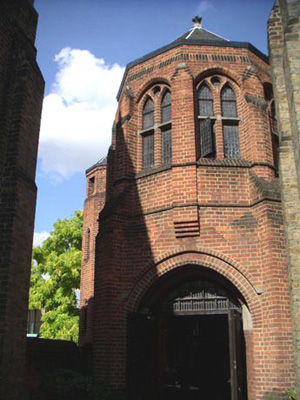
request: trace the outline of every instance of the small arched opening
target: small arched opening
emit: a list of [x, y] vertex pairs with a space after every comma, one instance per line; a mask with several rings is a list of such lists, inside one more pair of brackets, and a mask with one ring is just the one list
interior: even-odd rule
[[128, 316], [128, 337], [127, 372], [128, 398], [136, 398], [168, 400], [195, 400], [208, 398], [212, 400], [238, 400], [247, 399], [245, 349], [242, 323], [243, 298], [233, 285], [215, 272], [192, 266], [184, 266], [161, 277], [148, 291], [140, 303], [139, 309]]

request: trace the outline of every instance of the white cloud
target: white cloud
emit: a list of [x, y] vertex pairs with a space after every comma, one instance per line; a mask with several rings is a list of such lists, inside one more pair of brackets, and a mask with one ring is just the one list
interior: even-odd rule
[[116, 95], [125, 69], [117, 64], [110, 66], [101, 58], [97, 58], [87, 50], [64, 48], [54, 57], [58, 67], [58, 72], [50, 94], [44, 98], [40, 138], [39, 156], [41, 160], [42, 171], [48, 173], [53, 178], [67, 178], [77, 172], [81, 172], [96, 162], [101, 157], [106, 155], [111, 139], [111, 130], [117, 106]]
[[41, 232], [34, 232], [33, 245], [34, 246], [40, 246], [43, 242], [45, 240], [50, 236], [50, 233], [45, 231]]
[[197, 14], [201, 16], [203, 13], [209, 9], [215, 8], [211, 1], [207, 0], [202, 0], [197, 8]]

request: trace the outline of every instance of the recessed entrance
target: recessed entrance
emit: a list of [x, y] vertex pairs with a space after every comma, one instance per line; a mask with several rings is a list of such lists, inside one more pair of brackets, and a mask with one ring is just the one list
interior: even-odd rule
[[202, 315], [200, 316], [189, 316], [173, 317], [166, 320], [165, 333], [165, 341], [164, 345], [166, 353], [164, 359], [165, 363], [164, 368], [164, 385], [165, 399], [169, 400], [174, 399], [174, 400], [189, 399], [193, 400], [204, 399], [211, 399], [230, 400], [231, 387], [230, 386], [230, 368], [228, 324], [228, 315]]
[[220, 282], [201, 277], [192, 277], [181, 280], [177, 277], [169, 285], [148, 294], [138, 313], [132, 313], [128, 318], [127, 387], [128, 391], [128, 399], [163, 400], [246, 400], [246, 383], [245, 352], [241, 313], [242, 309], [240, 301], [234, 292]]

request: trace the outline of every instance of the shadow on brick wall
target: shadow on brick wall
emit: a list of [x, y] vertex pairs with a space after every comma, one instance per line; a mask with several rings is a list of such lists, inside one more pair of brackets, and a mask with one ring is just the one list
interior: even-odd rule
[[279, 390], [274, 389], [274, 390], [270, 392], [266, 392], [263, 396], [262, 399], [265, 400], [285, 400], [289, 399], [288, 394]]
[[82, 370], [84, 363], [84, 355], [74, 342], [69, 341], [34, 338], [27, 338], [26, 349], [25, 387], [30, 400], [42, 400], [43, 398], [42, 387], [46, 376], [59, 369], [72, 370], [78, 372], [83, 372]]

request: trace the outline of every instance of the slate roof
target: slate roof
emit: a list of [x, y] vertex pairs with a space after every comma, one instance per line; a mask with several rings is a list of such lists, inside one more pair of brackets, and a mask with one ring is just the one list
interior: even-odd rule
[[205, 41], [217, 41], [228, 42], [228, 40], [218, 35], [206, 30], [201, 27], [194, 27], [189, 31], [184, 34], [174, 41], [170, 43], [173, 44], [177, 42], [186, 41], [196, 40]]
[[192, 29], [181, 36], [167, 45], [162, 47], [139, 58], [127, 64], [119, 90], [117, 96], [118, 101], [129, 69], [154, 57], [176, 47], [184, 45], [191, 45], [225, 47], [244, 48], [249, 50], [255, 54], [263, 60], [263, 61], [268, 62], [268, 57], [255, 47], [247, 42], [242, 42], [230, 41], [218, 35], [204, 29], [200, 26], [194, 26]]
[[86, 173], [86, 174], [92, 170], [93, 169], [100, 166], [106, 166], [107, 164], [107, 157], [102, 157], [99, 161], [90, 167], [85, 171]]

